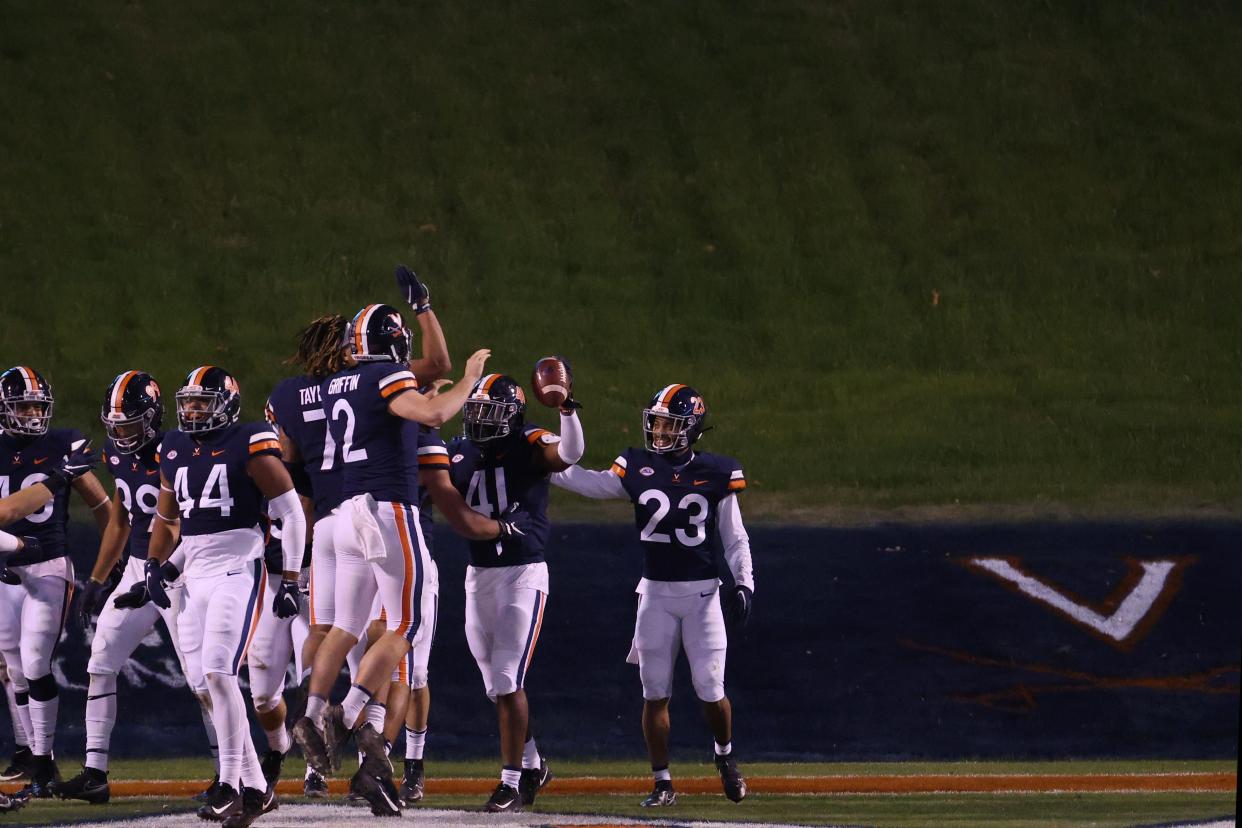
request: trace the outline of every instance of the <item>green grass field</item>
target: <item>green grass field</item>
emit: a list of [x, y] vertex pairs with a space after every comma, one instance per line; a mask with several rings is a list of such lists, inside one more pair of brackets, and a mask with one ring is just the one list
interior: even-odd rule
[[[1069, 793], [1055, 794], [760, 795], [754, 795], [739, 807], [716, 796], [681, 796], [675, 810], [657, 815], [663, 818], [794, 823], [813, 825], [844, 824], [899, 828], [982, 825], [1016, 828], [1049, 828], [1053, 826], [1130, 826], [1233, 816], [1235, 810], [1232, 794], [1198, 793]], [[1053, 774], [1153, 773], [1237, 770], [1229, 762], [1100, 762], [818, 763], [795, 764], [753, 763], [745, 767], [750, 776], [779, 775], [820, 776], [871, 774], [940, 774], [963, 775], [1022, 773]], [[122, 799], [103, 807], [37, 800], [19, 814], [24, 824], [52, 824], [72, 820], [96, 820], [187, 810], [187, 802], [179, 799]], [[577, 796], [556, 794], [554, 783], [537, 803], [537, 812], [607, 815], [634, 818], [651, 818], [632, 795]], [[204, 760], [120, 760], [113, 764], [112, 779], [200, 779], [210, 769]], [[560, 778], [580, 776], [635, 776], [643, 770], [636, 762], [559, 762], [555, 769]], [[495, 769], [490, 761], [433, 763], [428, 773], [441, 777], [488, 777]], [[478, 809], [480, 797], [428, 796], [426, 807]], [[710, 766], [679, 762], [674, 771], [684, 776], [711, 775]], [[300, 776], [302, 767], [292, 758], [286, 767], [285, 778]], [[64, 768], [76, 767], [76, 763], [65, 761]]]
[[[667, 381], [692, 382], [707, 396], [717, 428], [705, 444], [746, 460], [750, 514], [778, 519], [847, 520], [879, 510], [1018, 504], [1018, 513], [1148, 514], [1238, 510], [1242, 503], [1242, 300], [1236, 218], [1242, 211], [1241, 15], [1234, 4], [810, 2], [639, 4], [615, 2], [284, 4], [37, 4], [5, 0], [0, 6], [0, 218], [1, 362], [35, 364], [55, 381], [60, 421], [91, 428], [105, 384], [120, 369], [145, 367], [171, 389], [197, 363], [220, 363], [240, 376], [249, 416], [257, 416], [301, 322], [389, 298], [392, 264], [405, 260], [426, 275], [458, 365], [478, 345], [495, 349], [494, 368], [525, 378], [536, 357], [558, 351], [574, 358], [593, 467], [640, 439], [638, 408]], [[569, 516], [613, 515], [567, 503]]]

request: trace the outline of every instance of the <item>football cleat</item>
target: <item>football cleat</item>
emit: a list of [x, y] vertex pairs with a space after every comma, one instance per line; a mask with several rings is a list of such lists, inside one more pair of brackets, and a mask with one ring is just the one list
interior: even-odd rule
[[350, 784], [350, 793], [360, 795], [369, 805], [374, 816], [399, 816], [401, 812], [400, 796], [392, 781], [391, 766], [386, 760], [368, 757], [352, 778]]
[[264, 754], [260, 762], [262, 772], [267, 783], [267, 789], [274, 791], [276, 784], [279, 780], [285, 756], [281, 751], [271, 750]]
[[30, 782], [15, 795], [25, 799], [53, 798], [54, 794], [53, 787], [61, 781], [59, 770], [54, 760], [49, 756], [35, 756], [33, 758]]
[[400, 799], [404, 805], [413, 805], [421, 801], [424, 796], [425, 773], [423, 760], [419, 759], [415, 760], [406, 759], [404, 763], [403, 781], [399, 790]]
[[160, 432], [164, 410], [159, 386], [151, 375], [145, 372], [131, 370], [121, 373], [109, 384], [101, 410], [100, 417], [108, 436], [120, 454], [134, 454], [157, 438]]
[[643, 431], [646, 450], [659, 454], [677, 454], [690, 448], [699, 438], [706, 429], [707, 411], [704, 399], [690, 385], [674, 384], [664, 387], [655, 394], [643, 412]]
[[291, 732], [294, 740], [298, 745], [307, 762], [317, 774], [323, 777], [329, 776], [334, 770], [331, 754], [327, 747], [323, 734], [309, 717], [303, 716], [294, 725]]
[[217, 782], [205, 802], [199, 807], [197, 814], [201, 819], [222, 822], [242, 807], [242, 801], [240, 795], [230, 784], [223, 782]]
[[521, 813], [523, 809], [520, 792], [515, 788], [500, 782], [484, 806], [483, 811], [494, 813], [500, 812], [511, 813]]
[[213, 779], [203, 791], [191, 797], [192, 801], [207, 802], [208, 800], [219, 784], [219, 779], [218, 775], [213, 775]]
[[534, 803], [537, 794], [553, 778], [546, 761], [541, 755], [539, 768], [526, 768], [522, 769], [518, 787], [522, 804], [528, 806]]
[[227, 427], [238, 421], [241, 405], [240, 388], [235, 378], [223, 368], [206, 365], [192, 370], [175, 396], [178, 424], [181, 431], [191, 434], [206, 434]]
[[0, 781], [13, 781], [29, 777], [33, 764], [33, 754], [28, 746], [18, 746], [13, 753], [10, 765], [0, 773]]
[[352, 733], [344, 722], [342, 705], [336, 704], [328, 707], [325, 712], [323, 730], [323, 741], [330, 763], [331, 771], [339, 771], [346, 745]]
[[0, 793], [0, 813], [8, 813], [16, 811], [25, 806], [27, 800], [19, 798], [15, 796], [10, 796]]
[[386, 766], [390, 774], [392, 769], [390, 761], [388, 757], [389, 747], [383, 736], [370, 722], [364, 724], [354, 732], [355, 741], [365, 760], [379, 760]]
[[227, 817], [223, 822], [224, 828], [247, 828], [261, 815], [276, 809], [277, 805], [274, 789], [265, 791], [255, 788], [244, 787], [239, 797], [240, 807]]
[[526, 402], [523, 388], [513, 379], [504, 374], [485, 374], [474, 385], [463, 407], [463, 436], [478, 445], [522, 432]]
[[715, 763], [721, 777], [723, 791], [729, 800], [735, 802], [741, 802], [747, 795], [746, 783], [740, 772], [733, 754], [731, 753], [725, 756], [715, 755]]
[[323, 776], [311, 768], [311, 772], [304, 778], [303, 793], [305, 797], [312, 798], [324, 798], [328, 796], [329, 791], [328, 786]]
[[69, 780], [52, 784], [52, 792], [62, 799], [73, 799], [82, 800], [92, 804], [106, 804], [110, 798], [110, 791], [107, 773], [91, 767], [85, 767], [81, 773]]
[[677, 796], [671, 781], [667, 780], [656, 780], [652, 793], [640, 803], [640, 807], [650, 807], [671, 806], [675, 804]]
[[46, 434], [51, 422], [54, 400], [50, 384], [35, 370], [26, 366], [16, 366], [0, 373], [0, 430], [12, 436], [40, 436]]

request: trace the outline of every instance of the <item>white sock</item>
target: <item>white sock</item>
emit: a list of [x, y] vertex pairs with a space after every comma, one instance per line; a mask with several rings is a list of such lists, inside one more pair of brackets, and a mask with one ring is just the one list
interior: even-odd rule
[[110, 738], [115, 723], [117, 710], [116, 675], [91, 674], [89, 681], [85, 714], [86, 742], [85, 766], [106, 772], [108, 771]]
[[39, 700], [31, 697], [28, 704], [32, 736], [30, 740], [32, 752], [36, 755], [49, 757], [52, 753], [52, 744], [55, 731], [59, 702], [58, 693], [49, 699]]
[[[33, 741], [33, 727], [30, 712], [28, 696], [28, 691], [17, 695], [18, 715], [23, 735], [23, 739], [21, 743], [26, 746], [31, 746]], [[17, 729], [15, 726], [15, 733]]]
[[523, 750], [522, 765], [523, 769], [540, 767], [540, 757], [536, 745], [535, 739], [533, 737], [525, 742]]
[[22, 718], [16, 698], [16, 691], [14, 687], [13, 682], [10, 680], [4, 682], [4, 686], [8, 703], [11, 719], [13, 726], [15, 742], [16, 747], [28, 746], [28, 741], [23, 729]]
[[517, 789], [521, 776], [520, 769], [515, 769], [503, 766], [501, 774], [501, 782], [504, 784]]
[[322, 729], [323, 723], [323, 717], [327, 704], [327, 700], [324, 696], [310, 695], [308, 697], [305, 714], [318, 728]]
[[242, 760], [241, 776], [243, 786], [252, 788], [262, 791], [267, 791], [267, 782], [262, 772], [262, 768], [252, 741], [248, 721], [245, 731], [245, 742]]
[[657, 770], [653, 770], [653, 774], [655, 781], [666, 781], [671, 782], [671, 773], [668, 767]]
[[352, 730], [359, 724], [359, 720], [364, 708], [372, 699], [372, 694], [359, 685], [355, 684], [350, 689], [342, 703], [343, 719], [346, 727]]
[[380, 703], [373, 701], [365, 707], [365, 720], [373, 726], [381, 735], [384, 731], [386, 712], [386, 706]]
[[292, 745], [292, 741], [289, 733], [283, 724], [272, 730], [264, 730], [268, 742], [269, 750], [277, 751], [283, 754], [288, 753]]
[[417, 731], [405, 728], [406, 740], [406, 747], [405, 758], [408, 760], [421, 760], [423, 756], [426, 738], [428, 730]]
[[732, 749], [731, 741], [723, 745], [714, 742], [715, 755], [719, 756], [725, 756], [730, 754]]

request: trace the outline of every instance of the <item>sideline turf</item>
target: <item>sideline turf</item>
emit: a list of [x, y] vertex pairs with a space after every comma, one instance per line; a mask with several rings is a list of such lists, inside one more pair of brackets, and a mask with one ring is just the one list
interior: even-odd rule
[[[1242, 213], [1242, 95], [1242, 18], [1233, 4], [807, 2], [644, 4], [527, 0], [506, 4], [223, 5], [209, 2], [104, 4], [6, 4], [0, 35], [0, 108], [14, 114], [0, 131], [0, 279], [6, 310], [0, 362], [35, 364], [56, 382], [58, 422], [91, 429], [106, 381], [124, 367], [148, 368], [171, 390], [193, 365], [219, 362], [240, 376], [248, 416], [256, 417], [299, 325], [316, 314], [392, 298], [391, 265], [406, 260], [427, 275], [458, 366], [480, 344], [496, 349], [492, 367], [524, 377], [537, 356], [561, 351], [574, 359], [593, 468], [638, 440], [638, 408], [665, 381], [697, 382], [713, 407], [712, 449], [742, 456], [750, 479], [747, 514], [783, 520], [845, 519], [912, 504], [1032, 504], [1035, 511], [1158, 513], [1242, 506], [1242, 336], [1236, 217]], [[573, 499], [562, 516], [616, 515]]]

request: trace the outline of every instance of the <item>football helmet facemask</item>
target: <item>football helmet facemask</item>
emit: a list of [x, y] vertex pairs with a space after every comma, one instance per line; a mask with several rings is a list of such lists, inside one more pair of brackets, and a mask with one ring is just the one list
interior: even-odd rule
[[464, 405], [463, 412], [463, 435], [474, 443], [479, 444], [502, 438], [521, 430], [523, 425], [526, 402], [524, 391], [516, 381], [507, 375], [497, 374], [487, 374], [475, 383]]
[[130, 370], [120, 374], [109, 384], [101, 410], [100, 418], [117, 451], [123, 454], [134, 454], [159, 436], [164, 410], [160, 388], [152, 376], [146, 372]]
[[16, 366], [0, 374], [0, 429], [11, 435], [42, 436], [48, 432], [52, 415], [54, 399], [50, 384], [35, 370], [26, 366]]
[[227, 427], [238, 420], [241, 405], [239, 385], [233, 376], [224, 369], [213, 366], [202, 366], [191, 371], [183, 385], [176, 394], [177, 417], [180, 430], [190, 434], [203, 434]]
[[659, 454], [675, 454], [687, 449], [697, 441], [705, 429], [707, 414], [706, 403], [696, 390], [686, 385], [674, 384], [665, 387], [655, 394], [647, 407], [643, 411], [643, 431], [647, 450]]
[[373, 304], [365, 307], [357, 313], [346, 329], [345, 340], [346, 348], [357, 362], [392, 361], [402, 365], [408, 362], [411, 352], [412, 334], [403, 322], [400, 313], [388, 304]]

